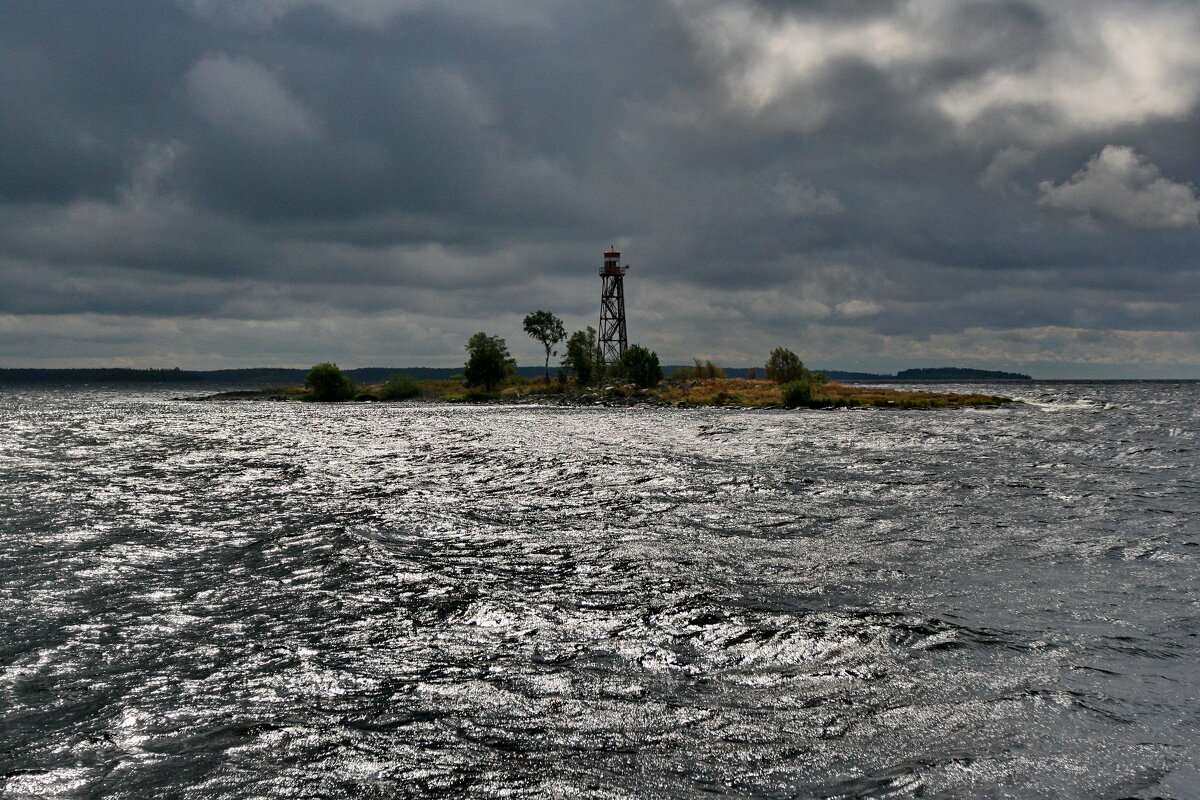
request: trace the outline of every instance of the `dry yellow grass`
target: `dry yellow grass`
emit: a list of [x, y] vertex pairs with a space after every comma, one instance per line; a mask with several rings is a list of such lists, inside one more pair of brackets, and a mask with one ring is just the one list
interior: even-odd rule
[[1012, 402], [1010, 398], [973, 393], [968, 394], [937, 392], [924, 392], [904, 391], [873, 386], [849, 386], [832, 382], [823, 386], [814, 386], [814, 399], [825, 398], [834, 401], [840, 398], [861, 405], [916, 407], [935, 407], [977, 405], [992, 405], [1007, 402]]
[[781, 399], [779, 385], [771, 381], [722, 378], [688, 379], [680, 381], [667, 381], [661, 384], [652, 392], [661, 399], [670, 402], [682, 402], [698, 405], [728, 405], [751, 406], [779, 405]]
[[[914, 408], [926, 408], [997, 404], [1011, 401], [1007, 398], [979, 394], [964, 394], [904, 391], [872, 386], [850, 386], [833, 382], [813, 386], [813, 406], [868, 406]], [[733, 378], [674, 381], [663, 382], [652, 394], [663, 400], [698, 405], [765, 406], [782, 404], [781, 387], [772, 381]]]
[[419, 381], [426, 394], [435, 397], [442, 397], [453, 394], [460, 394], [464, 391], [462, 380], [444, 379], [442, 380], [423, 380]]

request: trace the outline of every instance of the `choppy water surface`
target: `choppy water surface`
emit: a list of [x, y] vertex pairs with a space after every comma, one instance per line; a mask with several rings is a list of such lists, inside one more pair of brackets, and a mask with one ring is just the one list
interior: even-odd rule
[[815, 412], [172, 402], [168, 392], [6, 390], [0, 397], [0, 771], [6, 797], [218, 798], [395, 797], [1088, 797], [1200, 797], [1200, 604], [1197, 442], [1200, 384], [1133, 384], [1020, 386], [1033, 404], [999, 410]]

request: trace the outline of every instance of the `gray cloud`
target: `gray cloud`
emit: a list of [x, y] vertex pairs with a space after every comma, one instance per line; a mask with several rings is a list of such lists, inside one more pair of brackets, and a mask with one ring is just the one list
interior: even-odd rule
[[135, 363], [193, 366], [278, 363], [459, 363], [465, 338], [478, 329], [505, 335], [520, 359], [541, 357], [520, 331], [520, 316], [534, 308], [553, 308], [573, 327], [596, 323], [598, 253], [615, 242], [634, 266], [628, 282], [631, 335], [673, 362], [695, 356], [748, 365], [782, 343], [813, 363], [875, 370], [941, 362], [1007, 366], [1047, 375], [1095, 369], [1200, 375], [1197, 348], [1196, 209], [1200, 9], [1180, 1], [982, 0], [973, 3], [677, 0], [632, 4], [394, 0], [188, 0], [97, 5], [20, 0], [0, 5], [0, 323], [0, 365]]
[[986, 190], [998, 192], [1021, 192], [1021, 187], [1016, 178], [1020, 175], [1029, 171], [1036, 159], [1036, 152], [1028, 148], [1016, 146], [1010, 146], [999, 150], [979, 177], [979, 185]]
[[841, 201], [831, 192], [820, 190], [808, 183], [785, 174], [780, 176], [773, 188], [783, 208], [787, 213], [798, 216], [840, 214], [844, 212], [845, 208]]

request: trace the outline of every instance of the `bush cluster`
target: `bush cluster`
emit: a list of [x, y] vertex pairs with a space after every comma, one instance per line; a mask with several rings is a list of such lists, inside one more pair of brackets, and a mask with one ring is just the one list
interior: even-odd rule
[[355, 384], [334, 364], [330, 362], [324, 362], [314, 366], [305, 377], [304, 385], [309, 391], [313, 400], [324, 402], [333, 402], [349, 400], [355, 396], [356, 392]]
[[468, 358], [463, 373], [466, 384], [471, 388], [480, 388], [490, 392], [507, 378], [515, 373], [516, 362], [510, 355], [504, 340], [497, 336], [490, 336], [482, 331], [473, 335], [467, 343]]
[[807, 406], [812, 402], [812, 382], [804, 377], [784, 384], [781, 388], [781, 396], [782, 404], [788, 408], [795, 408]]
[[626, 378], [640, 388], [650, 388], [661, 382], [663, 378], [663, 372], [657, 354], [640, 345], [635, 344], [628, 347], [621, 357], [621, 365]]

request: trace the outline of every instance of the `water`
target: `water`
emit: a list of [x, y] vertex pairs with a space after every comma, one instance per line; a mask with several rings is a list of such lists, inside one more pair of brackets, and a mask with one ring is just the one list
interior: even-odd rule
[[1197, 440], [1200, 383], [1021, 385], [1031, 404], [997, 410], [828, 412], [174, 402], [169, 391], [6, 390], [0, 397], [0, 767], [5, 797], [208, 798], [408, 797], [617, 798], [1200, 797], [1200, 622]]

